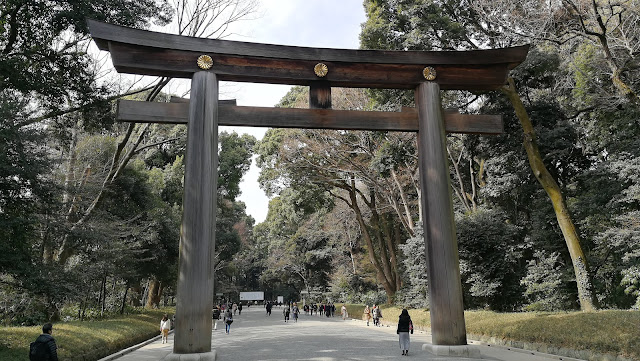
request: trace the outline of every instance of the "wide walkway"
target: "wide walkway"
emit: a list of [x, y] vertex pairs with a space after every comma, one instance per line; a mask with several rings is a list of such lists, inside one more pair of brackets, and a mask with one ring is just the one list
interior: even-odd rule
[[[339, 317], [332, 318], [302, 315], [297, 323], [283, 321], [282, 308], [274, 308], [271, 316], [267, 318], [263, 306], [244, 308], [242, 315], [236, 315], [230, 334], [225, 334], [223, 322], [218, 320], [218, 328], [212, 332], [212, 341], [220, 361], [287, 360], [331, 361], [346, 360], [404, 360], [409, 359], [449, 361], [470, 360], [465, 358], [437, 357], [422, 349], [422, 345], [430, 342], [431, 338], [427, 333], [417, 331], [411, 337], [411, 348], [408, 357], [402, 356], [398, 344], [398, 339], [394, 327], [380, 327], [368, 326], [361, 320], [343, 320]], [[548, 356], [523, 351], [518, 352], [496, 347], [478, 346], [482, 348], [483, 358], [488, 359], [511, 361], [529, 361], [572, 360], [566, 357]], [[173, 336], [171, 335], [168, 344], [162, 344], [159, 340], [121, 357], [116, 361], [131, 361], [160, 360], [173, 349]]]

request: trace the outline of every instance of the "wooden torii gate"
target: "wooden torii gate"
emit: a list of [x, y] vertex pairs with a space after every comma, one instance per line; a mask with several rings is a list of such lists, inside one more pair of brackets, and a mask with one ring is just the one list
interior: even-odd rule
[[[187, 141], [174, 348], [166, 360], [216, 360], [216, 353], [211, 347], [211, 314], [213, 303], [213, 276], [212, 257], [215, 244], [215, 234], [218, 125], [400, 131], [418, 132], [420, 180], [422, 192], [422, 207], [430, 292], [432, 343], [439, 347], [467, 345], [457, 245], [445, 143], [445, 132], [496, 134], [502, 133], [502, 116], [482, 115], [464, 115], [442, 111], [439, 89], [494, 90], [505, 84], [508, 71], [524, 61], [529, 46], [498, 49], [451, 52], [355, 50], [297, 47], [188, 37], [129, 28], [88, 20], [90, 34], [99, 48], [110, 52], [113, 64], [117, 71], [127, 73], [192, 79], [189, 102], [159, 103], [120, 101], [118, 115], [120, 120], [137, 122], [188, 123]], [[235, 106], [218, 100], [218, 84], [219, 80], [310, 86], [310, 109], [290, 109]], [[415, 89], [416, 109], [399, 112], [368, 112], [331, 110], [331, 87], [350, 87]]]

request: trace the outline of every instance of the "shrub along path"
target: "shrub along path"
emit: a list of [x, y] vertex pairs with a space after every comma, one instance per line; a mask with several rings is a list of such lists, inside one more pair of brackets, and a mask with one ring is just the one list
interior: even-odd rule
[[[274, 308], [271, 316], [267, 317], [263, 308], [259, 306], [244, 309], [242, 315], [234, 318], [230, 334], [225, 334], [224, 325], [219, 320], [217, 330], [212, 331], [212, 342], [218, 353], [218, 361], [272, 360], [308, 360], [321, 361], [354, 360], [381, 360], [407, 359], [400, 354], [395, 327], [380, 327], [368, 326], [361, 320], [343, 320], [337, 316], [333, 318], [302, 315], [297, 323], [289, 322], [285, 324], [282, 314], [282, 308]], [[160, 360], [172, 350], [173, 336], [170, 336], [169, 343], [164, 345], [157, 341], [121, 357], [116, 361]], [[502, 348], [479, 346], [484, 349], [484, 353], [494, 359], [513, 361], [543, 361], [560, 359], [555, 357], [508, 351]], [[419, 331], [412, 335], [410, 357], [433, 361], [438, 360], [456, 361], [469, 359], [437, 357], [421, 349], [422, 345], [430, 342], [430, 335]]]

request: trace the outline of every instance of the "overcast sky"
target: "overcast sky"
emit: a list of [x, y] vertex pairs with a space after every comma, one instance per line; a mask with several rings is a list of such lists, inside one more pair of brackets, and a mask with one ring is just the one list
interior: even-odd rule
[[[358, 49], [359, 43], [360, 25], [366, 20], [362, 0], [261, 0], [261, 13], [259, 19], [243, 22], [232, 31], [242, 34], [226, 38], [230, 40], [311, 47]], [[235, 83], [233, 84], [221, 84], [221, 98], [235, 98], [240, 106], [272, 106], [278, 103], [291, 86], [262, 84]], [[253, 216], [258, 224], [266, 218], [268, 207], [268, 199], [257, 183], [259, 170], [254, 163], [241, 184], [242, 195], [238, 198], [247, 205], [247, 213]], [[261, 139], [267, 129], [263, 128], [231, 127], [220, 127], [220, 131], [231, 130], [241, 133], [248, 133]]]

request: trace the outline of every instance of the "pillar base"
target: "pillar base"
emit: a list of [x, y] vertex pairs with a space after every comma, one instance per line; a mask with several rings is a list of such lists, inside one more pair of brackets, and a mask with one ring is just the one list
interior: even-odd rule
[[217, 361], [217, 353], [214, 349], [213, 351], [204, 353], [199, 353], [179, 354], [171, 353], [164, 357], [163, 361]]
[[481, 357], [480, 349], [473, 345], [441, 345], [423, 344], [422, 349], [431, 353], [437, 356], [445, 356], [458, 357], [475, 358], [480, 359]]

